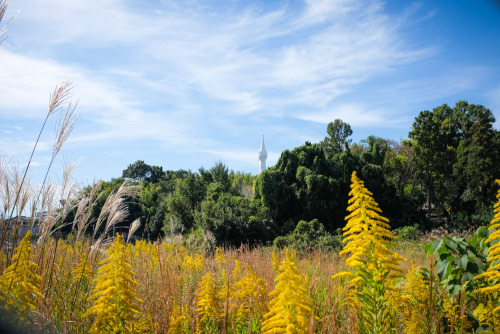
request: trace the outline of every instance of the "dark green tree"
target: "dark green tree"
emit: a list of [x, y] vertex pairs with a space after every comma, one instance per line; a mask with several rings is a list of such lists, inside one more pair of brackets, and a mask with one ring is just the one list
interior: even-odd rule
[[122, 177], [136, 182], [143, 181], [151, 182], [156, 183], [166, 179], [166, 174], [161, 166], [151, 166], [146, 164], [143, 160], [139, 160], [129, 165], [122, 173]]
[[456, 149], [458, 145], [460, 132], [459, 123], [455, 110], [445, 104], [440, 107], [434, 108], [432, 112], [427, 110], [421, 112], [415, 119], [409, 136], [413, 143], [415, 155], [415, 170], [417, 174], [418, 180], [425, 190], [426, 198], [427, 215], [430, 219], [433, 204], [442, 207], [446, 205], [443, 197], [448, 195], [447, 184], [451, 177], [456, 156]]
[[151, 166], [147, 164], [142, 160], [139, 160], [129, 165], [122, 173], [122, 177], [128, 179], [138, 182], [141, 180], [144, 180], [150, 177], [152, 172]]
[[198, 174], [190, 172], [182, 179], [177, 179], [175, 189], [172, 194], [168, 197], [167, 206], [169, 213], [167, 219], [172, 219], [183, 226], [185, 231], [189, 231], [194, 225], [194, 214], [199, 208], [206, 194], [206, 188], [207, 186], [202, 177]]
[[[345, 206], [347, 205], [348, 183], [344, 184], [344, 167], [350, 169], [355, 165], [343, 166], [343, 160], [360, 160], [346, 152], [339, 155], [337, 160], [327, 159], [321, 144], [308, 143], [291, 151], [285, 150], [275, 166], [263, 172], [257, 180], [255, 198], [261, 201], [262, 205], [269, 209], [272, 217], [277, 223], [281, 235], [291, 232], [295, 227], [298, 221], [303, 220], [309, 221], [316, 218], [323, 222], [327, 230], [333, 230], [344, 225], [343, 221]], [[350, 179], [346, 177], [347, 183]]]
[[200, 208], [195, 214], [196, 225], [211, 232], [215, 237], [219, 245], [230, 245], [238, 247], [242, 244], [247, 244], [251, 245], [260, 244], [265, 244], [271, 241], [275, 236], [272, 223], [269, 218], [268, 211], [257, 203], [247, 198], [239, 196], [234, 196], [228, 193], [223, 193], [217, 199], [209, 198], [203, 201]]
[[327, 132], [328, 136], [322, 141], [322, 145], [328, 157], [331, 157], [336, 154], [340, 153], [344, 150], [345, 146], [351, 142], [351, 140], [346, 139], [352, 135], [352, 130], [349, 124], [344, 122], [339, 119], [335, 119], [334, 122], [330, 122], [327, 127]]
[[499, 142], [496, 140], [499, 132], [492, 128], [495, 119], [491, 111], [482, 106], [470, 105], [467, 109], [465, 120], [469, 126], [464, 138], [460, 143], [457, 152], [457, 162], [454, 167], [454, 175], [457, 179], [460, 185], [459, 189], [460, 193], [460, 204], [458, 209], [465, 210], [470, 214], [476, 211], [488, 211], [495, 198], [496, 190], [494, 186], [494, 180], [500, 177], [500, 169], [498, 168], [500, 161], [499, 153], [500, 149]]

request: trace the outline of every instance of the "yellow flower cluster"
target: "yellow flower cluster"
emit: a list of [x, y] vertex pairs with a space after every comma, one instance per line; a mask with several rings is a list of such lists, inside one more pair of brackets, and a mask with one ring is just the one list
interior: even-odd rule
[[32, 234], [28, 231], [16, 249], [11, 264], [3, 273], [0, 277], [0, 306], [4, 311], [11, 312], [16, 316], [20, 323], [26, 322], [28, 314], [36, 309], [38, 299], [43, 298], [40, 292], [40, 284], [41, 278], [37, 272], [39, 266], [31, 261], [32, 249], [30, 239]]
[[[481, 288], [476, 291], [489, 294], [496, 292], [500, 292], [500, 221], [500, 189], [499, 189], [496, 196], [498, 200], [494, 206], [494, 217], [490, 223], [489, 228], [492, 232], [487, 239], [486, 242], [492, 244], [489, 248], [489, 253], [487, 259], [490, 264], [487, 271], [475, 277], [475, 279], [485, 278], [489, 282], [495, 282], [492, 286]], [[494, 312], [500, 312], [500, 305], [494, 308]], [[495, 181], [500, 187], [500, 180], [495, 180]]]
[[358, 178], [354, 170], [352, 177], [349, 205], [347, 209], [350, 213], [346, 218], [348, 224], [343, 228], [345, 239], [342, 241], [346, 244], [340, 254], [350, 254], [345, 263], [355, 269], [355, 273], [342, 272], [332, 276], [332, 278], [351, 276], [350, 285], [357, 285], [356, 294], [361, 306], [361, 319], [359, 328], [362, 332], [373, 333], [380, 333], [390, 331], [390, 323], [394, 317], [389, 307], [389, 298], [387, 291], [394, 289], [394, 283], [393, 278], [402, 276], [402, 272], [399, 266], [399, 262], [405, 259], [387, 248], [394, 245], [391, 241], [395, 238], [388, 225], [389, 220], [381, 215], [381, 210], [372, 196], [373, 194], [364, 186], [364, 182]]
[[262, 333], [285, 333], [289, 334], [296, 333], [310, 333], [314, 327], [314, 318], [312, 310], [312, 302], [302, 276], [296, 265], [296, 256], [287, 250], [285, 258], [279, 267], [279, 273], [276, 279], [276, 284], [274, 289], [270, 294], [273, 298], [269, 304], [270, 311], [264, 315], [264, 321], [262, 324]]
[[[378, 274], [383, 276], [388, 272], [390, 277], [402, 276], [402, 272], [399, 266], [399, 262], [407, 260], [387, 248], [395, 245], [391, 240], [395, 239], [394, 235], [390, 230], [389, 220], [381, 215], [382, 210], [378, 207], [378, 203], [373, 199], [372, 194], [364, 185], [364, 182], [357, 177], [356, 171], [354, 171], [351, 180], [352, 180], [349, 203], [347, 211], [352, 212], [344, 219], [348, 222], [343, 229], [345, 237], [343, 241], [345, 244], [343, 249], [339, 254], [350, 254], [345, 263], [351, 267], [358, 268], [365, 267], [372, 271], [377, 270]], [[346, 273], [340, 273], [332, 277], [346, 276]]]
[[139, 305], [142, 301], [136, 297], [135, 286], [139, 284], [134, 279], [134, 275], [126, 251], [125, 246], [120, 235], [117, 235], [112, 245], [108, 248], [107, 253], [108, 257], [101, 261], [97, 276], [94, 282], [95, 286], [93, 293], [88, 300], [94, 300], [94, 305], [82, 317], [95, 316], [92, 328], [90, 330], [91, 333], [131, 333], [133, 330], [134, 322], [138, 320], [138, 316], [140, 313]]

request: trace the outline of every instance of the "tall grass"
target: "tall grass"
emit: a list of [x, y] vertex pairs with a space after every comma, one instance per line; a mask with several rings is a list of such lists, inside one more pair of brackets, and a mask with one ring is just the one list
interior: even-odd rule
[[[290, 332], [341, 333], [367, 332], [366, 327], [359, 327], [367, 315], [357, 285], [350, 279], [331, 279], [332, 275], [352, 270], [345, 264], [350, 254], [342, 255], [316, 250], [289, 256], [286, 251], [269, 248], [225, 248], [210, 252], [185, 248], [177, 238], [152, 243], [143, 241], [128, 242], [139, 224], [135, 221], [123, 247], [116, 247], [116, 242], [107, 236], [113, 235], [113, 226], [128, 216], [123, 200], [138, 190], [126, 182], [116, 192], [109, 195], [96, 219], [91, 220], [101, 185], [101, 181], [96, 181], [84, 192], [76, 192], [69, 181], [58, 198], [45, 190], [40, 201], [44, 207], [52, 206], [50, 212], [40, 224], [40, 233], [32, 239], [33, 243], [20, 243], [15, 250], [6, 246], [0, 254], [0, 307], [10, 315], [1, 317], [5, 321], [12, 321], [27, 332], [76, 333], [99, 332], [101, 328], [110, 328], [119, 333], [258, 333], [264, 330], [274, 330], [274, 321], [282, 314], [294, 324], [282, 323]], [[456, 299], [450, 299], [439, 283], [432, 260], [427, 259], [422, 248], [423, 242], [401, 241], [390, 247], [408, 261], [400, 265], [401, 276], [387, 285], [384, 300], [388, 326], [381, 326], [395, 333], [453, 333], [457, 327], [463, 332], [471, 331], [471, 324], [467, 322], [467, 314], [472, 312], [475, 306]], [[115, 290], [106, 288], [121, 284], [113, 279], [116, 275], [105, 277], [107, 270], [103, 266], [119, 262], [118, 272], [128, 271], [128, 289], [124, 295], [141, 301], [124, 317], [117, 316], [113, 319], [126, 319], [114, 327], [96, 326], [96, 322], [111, 311], [105, 308], [106, 303], [96, 304], [100, 297]], [[6, 199], [18, 189], [22, 174], [11, 161], [4, 158], [0, 164], [1, 193]], [[9, 287], [18, 254], [28, 254], [32, 265], [18, 264], [16, 277], [39, 277], [36, 293], [23, 294], [23, 284]], [[54, 234], [71, 209], [74, 215], [69, 236], [63, 239]], [[36, 200], [39, 192], [22, 190], [18, 207], [27, 207]], [[302, 316], [297, 321], [294, 309], [299, 301]], [[275, 301], [290, 301], [289, 312]], [[296, 291], [299, 286], [304, 296], [299, 298], [296, 293], [288, 296], [289, 291]], [[15, 247], [13, 236], [7, 234], [7, 244]], [[29, 303], [22, 304], [17, 296], [28, 296]], [[121, 252], [117, 260], [110, 261], [112, 252]], [[282, 278], [287, 274], [292, 277], [295, 285], [289, 286], [290, 280]], [[23, 189], [33, 189], [26, 180]], [[70, 179], [71, 167], [65, 171]], [[27, 268], [31, 268], [34, 274], [26, 273]]]

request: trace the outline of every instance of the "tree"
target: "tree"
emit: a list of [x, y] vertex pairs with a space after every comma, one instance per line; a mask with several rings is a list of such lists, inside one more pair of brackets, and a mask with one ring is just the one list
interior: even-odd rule
[[352, 141], [346, 139], [352, 135], [352, 130], [349, 124], [344, 122], [339, 119], [335, 119], [335, 121], [328, 124], [327, 129], [328, 136], [323, 140], [322, 145], [325, 150], [326, 154], [330, 157], [343, 151], [346, 145]]
[[248, 243], [252, 245], [260, 243], [265, 243], [271, 240], [274, 236], [273, 226], [268, 216], [268, 211], [264, 208], [260, 207], [258, 203], [245, 197], [238, 196], [234, 196], [229, 193], [222, 193], [216, 198], [208, 198], [202, 202], [200, 209], [195, 214], [196, 225], [211, 232], [215, 237], [218, 243], [222, 245], [228, 245], [239, 246], [243, 243]]
[[151, 176], [152, 172], [152, 168], [142, 160], [139, 160], [132, 164], [131, 164], [123, 171], [122, 176], [124, 178], [130, 179], [135, 181], [138, 182], [138, 181], [147, 179]]
[[163, 180], [167, 179], [165, 171], [163, 171], [163, 167], [159, 166], [151, 166], [147, 164], [142, 160], [139, 160], [134, 163], [129, 165], [122, 173], [122, 177], [132, 180], [136, 182], [143, 181], [157, 183]]
[[425, 189], [426, 195], [427, 216], [430, 218], [433, 203], [436, 195], [441, 201], [443, 194], [447, 194], [446, 183], [450, 178], [455, 160], [455, 150], [458, 145], [459, 139], [459, 123], [454, 109], [445, 104], [439, 107], [434, 108], [432, 112], [427, 110], [421, 112], [415, 119], [409, 136], [413, 143], [416, 159], [415, 167], [419, 181]]
[[461, 141], [457, 150], [457, 162], [454, 167], [454, 176], [458, 179], [461, 186], [460, 191], [460, 203], [471, 203], [474, 205], [467, 210], [469, 214], [479, 210], [484, 211], [488, 210], [495, 197], [494, 180], [500, 177], [500, 171], [498, 168], [500, 161], [500, 143], [496, 141], [497, 135], [497, 131], [492, 128], [495, 119], [491, 111], [481, 106], [472, 105], [469, 109], [469, 117], [465, 118], [470, 126], [467, 131], [466, 137]]
[[[190, 172], [182, 179], [177, 179], [175, 189], [171, 195], [167, 198], [167, 205], [169, 213], [165, 220], [172, 219], [181, 224], [184, 228], [184, 230], [188, 231], [194, 226], [194, 214], [199, 208], [206, 194], [206, 184], [201, 176], [191, 172]], [[165, 224], [164, 229], [169, 227]]]

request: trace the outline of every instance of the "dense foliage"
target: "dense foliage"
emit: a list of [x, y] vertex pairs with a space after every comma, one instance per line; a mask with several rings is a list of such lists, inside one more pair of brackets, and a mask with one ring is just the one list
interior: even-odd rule
[[[340, 240], [339, 229], [343, 227], [351, 174], [355, 170], [370, 189], [394, 228], [402, 231], [415, 226], [425, 229], [440, 227], [462, 230], [485, 224], [491, 219], [490, 207], [494, 200], [494, 180], [500, 177], [500, 132], [492, 127], [495, 120], [491, 111], [483, 106], [460, 101], [452, 108], [445, 104], [430, 111], [423, 111], [416, 117], [409, 133], [409, 139], [398, 142], [371, 136], [357, 144], [351, 141], [352, 130], [350, 125], [338, 119], [328, 124], [325, 139], [319, 143], [309, 143], [283, 152], [275, 165], [259, 175], [230, 171], [224, 163], [218, 162], [209, 169], [201, 168], [196, 172], [182, 170], [172, 171], [140, 161], [130, 164], [119, 178], [103, 183], [94, 213], [95, 219], [110, 192], [119, 188], [125, 179], [139, 185], [137, 195], [127, 198], [129, 216], [121, 225], [126, 228], [136, 219], [140, 219], [141, 227], [135, 235], [151, 240], [188, 234], [193, 242], [198, 243], [200, 238], [212, 238], [218, 245], [272, 244], [303, 249], [311, 246], [338, 247]], [[312, 238], [305, 233], [301, 235], [299, 225], [314, 221], [320, 232]]]
[[[133, 243], [119, 235], [109, 240], [87, 238], [76, 229], [65, 239], [39, 237], [33, 244], [29, 231], [11, 254], [8, 249], [2, 249], [0, 265], [0, 308], [3, 321], [29, 332], [100, 333], [328, 333], [495, 333], [500, 323], [500, 301], [498, 291], [499, 264], [498, 255], [498, 223], [500, 219], [500, 189], [494, 209], [494, 216], [487, 231], [483, 226], [469, 239], [453, 236], [434, 241], [425, 246], [429, 258], [425, 259], [422, 246], [416, 243], [405, 250], [391, 240], [395, 238], [372, 193], [354, 171], [352, 178], [347, 220], [344, 229], [344, 248], [341, 254], [314, 251], [298, 254], [287, 250], [275, 252], [268, 248], [218, 248], [208, 253], [201, 247], [192, 252], [178, 242], [157, 241], [153, 243], [140, 240]], [[321, 227], [317, 221], [302, 221], [299, 228], [306, 233], [313, 233], [312, 229]]]

